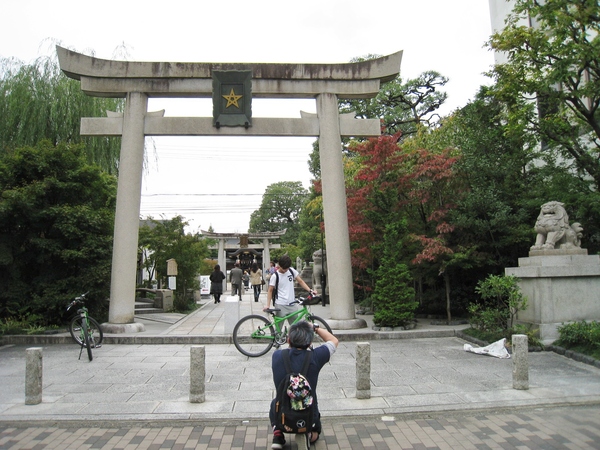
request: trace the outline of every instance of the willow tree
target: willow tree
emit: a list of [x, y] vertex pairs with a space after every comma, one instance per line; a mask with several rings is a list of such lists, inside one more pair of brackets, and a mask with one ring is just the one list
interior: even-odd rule
[[61, 71], [57, 62], [49, 57], [40, 57], [31, 64], [26, 64], [15, 59], [0, 59], [0, 152], [5, 153], [24, 146], [34, 146], [42, 140], [48, 140], [54, 145], [83, 143], [88, 163], [94, 163], [109, 173], [117, 173], [120, 139], [115, 137], [80, 137], [80, 117], [98, 117], [106, 115], [106, 110], [123, 111], [123, 99], [98, 98], [90, 97], [82, 92], [78, 81], [67, 78]]

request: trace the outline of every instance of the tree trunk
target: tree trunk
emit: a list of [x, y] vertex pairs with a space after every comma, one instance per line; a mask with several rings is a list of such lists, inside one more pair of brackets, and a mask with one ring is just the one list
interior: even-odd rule
[[452, 319], [451, 318], [451, 312], [450, 291], [450, 279], [447, 271], [445, 271], [444, 274], [445, 287], [446, 295], [446, 306], [448, 325], [450, 325]]

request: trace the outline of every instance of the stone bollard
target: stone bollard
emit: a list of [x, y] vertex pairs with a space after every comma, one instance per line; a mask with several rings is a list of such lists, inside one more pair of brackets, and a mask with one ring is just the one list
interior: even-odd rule
[[529, 375], [528, 352], [528, 337], [525, 335], [512, 335], [513, 365], [513, 388], [520, 390], [529, 390]]
[[239, 297], [235, 296], [230, 296], [225, 300], [224, 309], [224, 334], [232, 334], [235, 326], [240, 318], [240, 312]]
[[190, 403], [203, 403], [205, 400], [205, 346], [192, 346], [190, 349]]
[[358, 342], [356, 345], [356, 399], [368, 399], [371, 397], [370, 384], [370, 373], [371, 369], [370, 356], [370, 343], [366, 342]]
[[42, 371], [43, 367], [42, 362], [42, 348], [28, 348], [26, 351], [26, 369], [25, 392], [25, 405], [36, 405], [42, 403]]

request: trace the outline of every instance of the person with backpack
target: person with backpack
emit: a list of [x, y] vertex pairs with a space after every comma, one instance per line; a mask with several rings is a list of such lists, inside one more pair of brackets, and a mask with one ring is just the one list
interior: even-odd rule
[[263, 312], [270, 308], [271, 304], [280, 311], [275, 313], [279, 318], [294, 312], [298, 309], [298, 304], [292, 304], [295, 300], [294, 281], [297, 281], [300, 286], [316, 296], [317, 292], [312, 290], [300, 276], [297, 270], [291, 267], [291, 258], [287, 255], [283, 255], [279, 259], [277, 268], [269, 280], [269, 287], [267, 293], [267, 301], [266, 305], [263, 309]]
[[[271, 448], [275, 450], [283, 449], [285, 443], [285, 432], [296, 433], [296, 440], [299, 449], [308, 449], [319, 437], [322, 430], [316, 390], [320, 371], [335, 352], [338, 345], [338, 339], [326, 330], [308, 322], [303, 321], [291, 326], [288, 335], [289, 348], [275, 351], [272, 356], [272, 367], [273, 379], [277, 391], [276, 398], [272, 400], [269, 416], [273, 431], [273, 440]], [[313, 349], [310, 348], [315, 334], [319, 336], [325, 343]]]

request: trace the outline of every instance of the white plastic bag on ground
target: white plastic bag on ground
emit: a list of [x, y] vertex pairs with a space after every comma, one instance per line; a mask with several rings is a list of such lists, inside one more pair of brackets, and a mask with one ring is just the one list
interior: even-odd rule
[[469, 344], [464, 344], [464, 350], [473, 353], [487, 355], [499, 358], [510, 358], [510, 355], [505, 347], [506, 339], [504, 338], [484, 347], [478, 347], [476, 348]]

